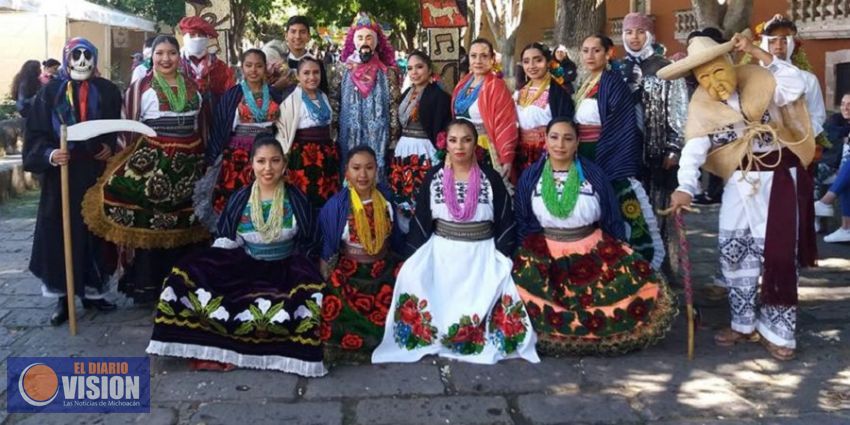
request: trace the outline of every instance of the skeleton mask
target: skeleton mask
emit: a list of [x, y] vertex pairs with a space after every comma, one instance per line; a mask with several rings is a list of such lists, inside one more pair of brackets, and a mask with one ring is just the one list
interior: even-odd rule
[[73, 80], [80, 81], [89, 79], [94, 71], [95, 61], [94, 52], [83, 47], [77, 47], [71, 52], [68, 67], [70, 76]]

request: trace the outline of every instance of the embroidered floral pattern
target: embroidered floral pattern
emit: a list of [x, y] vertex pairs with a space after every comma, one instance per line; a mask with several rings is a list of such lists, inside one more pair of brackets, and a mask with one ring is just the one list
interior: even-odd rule
[[221, 214], [227, 202], [231, 195], [240, 189], [253, 183], [254, 177], [248, 151], [244, 148], [230, 145], [223, 149], [222, 154], [221, 168], [217, 182], [213, 192], [213, 208], [216, 214]]
[[470, 355], [479, 354], [483, 351], [485, 344], [485, 323], [481, 321], [478, 315], [474, 314], [472, 317], [465, 315], [461, 316], [459, 322], [451, 325], [448, 330], [448, 333], [441, 338], [442, 345], [450, 349], [454, 352], [464, 355]]
[[108, 179], [103, 187], [104, 211], [106, 217], [116, 225], [137, 229], [176, 230], [186, 230], [187, 234], [183, 238], [197, 238], [195, 229], [189, 229], [197, 224], [192, 209], [192, 195], [195, 184], [204, 171], [204, 164], [202, 152], [203, 147], [200, 143], [194, 146], [164, 149], [142, 137], [131, 149], [135, 149]]
[[334, 194], [341, 189], [340, 168], [340, 155], [339, 150], [335, 142], [329, 141], [320, 143], [314, 142], [301, 142], [296, 138], [292, 145], [289, 155], [288, 176], [290, 184], [298, 188], [306, 195], [312, 206], [319, 208]]
[[404, 206], [404, 212], [409, 213], [412, 211], [415, 199], [414, 194], [423, 183], [425, 176], [432, 166], [431, 160], [425, 155], [412, 155], [404, 158], [398, 157], [393, 157], [390, 168], [389, 184], [396, 204]]
[[[668, 287], [652, 269], [648, 263], [622, 243], [606, 235], [585, 255], [573, 254], [553, 259], [542, 233], [526, 237], [514, 258], [513, 279], [531, 296], [525, 300], [526, 313], [546, 348], [551, 341], [560, 342], [557, 353], [596, 353], [617, 352], [643, 346], [663, 336], [676, 313]], [[655, 291], [645, 289], [655, 286], [659, 289]], [[608, 346], [610, 341], [616, 341], [615, 346]]]
[[489, 327], [491, 334], [491, 340], [498, 348], [502, 353], [509, 354], [515, 352], [519, 346], [525, 339], [527, 332], [525, 320], [527, 315], [523, 304], [521, 300], [514, 300], [512, 296], [504, 294], [491, 311]]
[[359, 264], [347, 257], [341, 257], [328, 279], [329, 283], [322, 309], [322, 319], [328, 329], [321, 329], [322, 339], [331, 346], [349, 352], [369, 352], [377, 346], [381, 339], [392, 299], [395, 278], [391, 275], [396, 263], [390, 260], [383, 260], [372, 263]]
[[426, 310], [428, 303], [425, 299], [420, 299], [416, 296], [411, 294], [403, 293], [399, 297], [394, 315], [394, 338], [396, 342], [400, 347], [408, 350], [412, 350], [431, 345], [435, 340], [437, 333], [437, 328], [431, 325], [432, 318], [431, 313]]
[[640, 202], [631, 186], [631, 183], [626, 179], [619, 179], [611, 182], [617, 196], [626, 225], [629, 230], [629, 238], [626, 242], [638, 252], [643, 258], [650, 259], [654, 259], [655, 251], [649, 226], [642, 212]]

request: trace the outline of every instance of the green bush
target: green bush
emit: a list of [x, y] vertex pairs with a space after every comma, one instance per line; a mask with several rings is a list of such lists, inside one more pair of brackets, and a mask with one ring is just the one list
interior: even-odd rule
[[9, 98], [0, 100], [0, 121], [12, 118], [15, 118], [19, 116], [16, 109], [15, 102]]

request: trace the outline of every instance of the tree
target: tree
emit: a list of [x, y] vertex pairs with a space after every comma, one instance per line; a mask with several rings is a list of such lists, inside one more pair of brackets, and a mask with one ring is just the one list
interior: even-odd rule
[[229, 40], [231, 62], [235, 63], [238, 57], [242, 55], [243, 49], [242, 40], [244, 39], [249, 19], [252, 25], [256, 25], [261, 20], [270, 16], [272, 10], [273, 0], [229, 0], [232, 26], [228, 34]]
[[752, 0], [725, 0], [722, 4], [717, 0], [693, 0], [692, 2], [697, 21], [699, 28], [714, 27], [720, 29], [726, 38], [730, 38], [737, 32], [739, 32], [748, 27], [750, 17], [752, 13]]
[[387, 22], [393, 29], [392, 38], [398, 37], [402, 48], [410, 49], [414, 47], [414, 43], [419, 27], [420, 17], [418, 0], [314, 0], [307, 2], [289, 0], [290, 4], [304, 7], [306, 15], [315, 20], [317, 25], [333, 25], [345, 28], [349, 27], [354, 16], [360, 11], [368, 12], [381, 22]]
[[497, 50], [502, 54], [502, 68], [507, 76], [513, 76], [513, 69], [517, 32], [521, 22], [524, 0], [481, 0], [483, 14], [486, 18], [490, 29], [494, 36]]
[[556, 25], [555, 38], [557, 43], [563, 44], [573, 52], [577, 51], [585, 37], [604, 30], [606, 18], [606, 13], [604, 0], [558, 0], [556, 14]]
[[167, 0], [91, 0], [95, 3], [133, 14], [142, 16], [158, 23], [163, 23], [172, 26], [176, 25], [181, 18], [185, 15], [185, 3], [181, 1]]

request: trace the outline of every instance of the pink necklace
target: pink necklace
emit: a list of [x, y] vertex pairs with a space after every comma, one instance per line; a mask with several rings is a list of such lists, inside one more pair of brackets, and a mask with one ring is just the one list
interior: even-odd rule
[[467, 190], [463, 207], [461, 207], [458, 199], [453, 169], [449, 166], [443, 168], [444, 175], [442, 184], [447, 207], [452, 218], [460, 222], [465, 222], [470, 221], [475, 214], [478, 203], [478, 198], [480, 190], [480, 170], [477, 162], [473, 162], [473, 164], [469, 171]]

